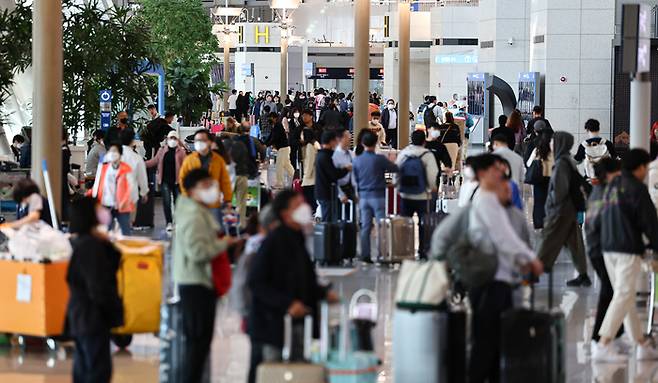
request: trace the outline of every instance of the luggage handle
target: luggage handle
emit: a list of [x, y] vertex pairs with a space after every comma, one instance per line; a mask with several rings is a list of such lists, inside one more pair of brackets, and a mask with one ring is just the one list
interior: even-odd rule
[[[284, 318], [284, 343], [282, 351], [282, 358], [284, 362], [290, 362], [292, 353], [293, 333], [292, 317], [287, 313]], [[306, 315], [304, 318], [304, 328], [303, 355], [305, 360], [311, 360], [311, 347], [313, 327], [313, 319], [311, 315]]]
[[[329, 305], [327, 301], [323, 301], [320, 308], [321, 314], [321, 334], [320, 355], [322, 361], [328, 361], [329, 355]], [[346, 360], [348, 352], [349, 340], [348, 320], [347, 309], [342, 303], [340, 307], [341, 317], [339, 328], [339, 360]]]
[[[354, 222], [354, 202], [351, 200], [349, 198], [347, 203], [340, 204], [342, 205], [341, 212], [341, 219], [345, 221], [352, 222]], [[345, 211], [347, 205], [349, 205], [349, 220], [346, 220], [346, 215], [347, 215]]]
[[377, 317], [378, 315], [378, 302], [377, 297], [374, 291], [367, 289], [358, 289], [352, 296], [349, 306], [349, 315], [354, 317], [355, 313], [356, 305], [358, 304], [358, 300], [363, 297], [368, 297], [370, 301], [374, 308], [374, 316]]

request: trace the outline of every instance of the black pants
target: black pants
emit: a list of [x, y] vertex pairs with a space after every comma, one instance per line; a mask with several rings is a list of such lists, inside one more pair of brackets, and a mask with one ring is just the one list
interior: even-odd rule
[[73, 366], [73, 383], [110, 383], [112, 375], [112, 361], [110, 349], [110, 333], [108, 328], [108, 333], [81, 336], [75, 337], [75, 346]]
[[204, 372], [205, 364], [208, 358], [212, 341], [214, 330], [215, 313], [216, 303], [216, 296], [214, 291], [202, 285], [180, 285], [179, 289], [181, 301], [182, 320], [184, 339], [184, 346], [185, 354], [183, 360], [183, 383], [200, 383]]
[[314, 215], [317, 208], [317, 203], [315, 197], [315, 187], [316, 186], [313, 185], [309, 186], [302, 186], [303, 194], [307, 203], [311, 206]]
[[[598, 342], [600, 338], [599, 334], [598, 334], [614, 292], [613, 287], [609, 278], [603, 257], [591, 257], [590, 260], [595, 271], [601, 282], [597, 307], [597, 311], [595, 321], [593, 328], [592, 339]], [[617, 338], [623, 335], [624, 331], [623, 323], [617, 334]]]
[[469, 294], [473, 308], [472, 327], [472, 344], [469, 371], [470, 378], [469, 383], [482, 383], [486, 382], [493, 383], [500, 382], [500, 360], [501, 314], [507, 310], [513, 307], [512, 294], [512, 288], [508, 283], [494, 281], [476, 289], [471, 290]]
[[[413, 217], [415, 212], [418, 216], [419, 222], [421, 222], [424, 216], [427, 211], [427, 200], [423, 200], [401, 199], [401, 215], [405, 217]], [[425, 251], [424, 230], [422, 225], [419, 225], [419, 254], [421, 258], [425, 258]]]

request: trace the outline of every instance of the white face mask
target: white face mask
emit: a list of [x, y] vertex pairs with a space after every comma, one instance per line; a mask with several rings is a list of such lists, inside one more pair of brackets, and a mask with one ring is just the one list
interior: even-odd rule
[[293, 221], [302, 226], [310, 226], [313, 222], [313, 213], [311, 208], [309, 204], [304, 203], [294, 210], [291, 217]]
[[212, 205], [216, 204], [219, 200], [220, 196], [220, 192], [218, 186], [214, 183], [213, 186], [205, 189], [201, 189], [197, 191], [197, 196], [201, 202], [207, 205]]
[[169, 139], [167, 142], [168, 147], [171, 148], [176, 148], [178, 145], [178, 141], [175, 139]]
[[440, 131], [436, 130], [431, 130], [430, 132], [430, 136], [434, 139], [436, 139], [440, 137]]
[[118, 152], [114, 151], [110, 151], [109, 153], [108, 151], [105, 157], [108, 162], [115, 162], [119, 160], [120, 159], [120, 155]]
[[379, 119], [372, 119], [372, 123], [375, 124], [379, 123]]
[[395, 105], [393, 104], [388, 104], [387, 107], [389, 110], [393, 110], [395, 107]]
[[194, 144], [194, 148], [196, 152], [203, 152], [207, 150], [208, 146], [208, 144], [204, 141], [195, 141]]
[[294, 118], [299, 118], [300, 117], [300, 113], [297, 113], [297, 112], [293, 114]]

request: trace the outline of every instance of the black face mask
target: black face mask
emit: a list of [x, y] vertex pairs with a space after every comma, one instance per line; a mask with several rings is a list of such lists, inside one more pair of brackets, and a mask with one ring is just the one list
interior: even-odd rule
[[118, 121], [122, 124], [128, 124], [128, 118], [123, 118]]

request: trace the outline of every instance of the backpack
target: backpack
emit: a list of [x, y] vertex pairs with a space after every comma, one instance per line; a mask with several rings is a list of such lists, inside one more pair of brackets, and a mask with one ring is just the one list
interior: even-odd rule
[[581, 144], [585, 150], [585, 173], [589, 179], [594, 179], [595, 175], [594, 166], [598, 163], [604, 158], [607, 158], [611, 156], [606, 143], [607, 141], [602, 137], [599, 142], [593, 141], [589, 143], [585, 141]]
[[399, 189], [400, 193], [409, 194], [421, 194], [427, 191], [428, 182], [426, 178], [426, 173], [424, 164], [422, 160], [423, 156], [431, 152], [429, 150], [418, 156], [408, 156], [402, 164], [399, 171], [400, 177], [400, 185]]
[[423, 119], [424, 125], [425, 125], [427, 129], [432, 123], [436, 123], [437, 119], [433, 111], [433, 107], [426, 106], [424, 111], [423, 114]]

